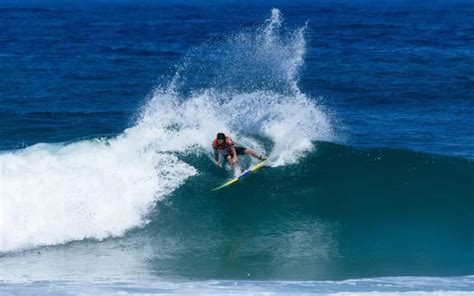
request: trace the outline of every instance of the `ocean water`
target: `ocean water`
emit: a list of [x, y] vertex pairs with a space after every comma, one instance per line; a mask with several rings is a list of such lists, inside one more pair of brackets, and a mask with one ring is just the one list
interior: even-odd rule
[[[0, 1], [0, 295], [139, 295], [160, 294], [243, 295], [296, 294], [321, 295], [473, 295], [474, 287], [474, 4], [468, 1], [425, 1], [415, 4], [404, 1], [298, 1], [294, 2], [174, 1]], [[229, 134], [238, 143], [270, 155], [269, 166], [234, 186], [215, 192], [209, 191], [233, 176], [230, 168], [218, 169], [213, 163], [210, 143], [219, 130]], [[239, 166], [247, 168], [253, 161], [240, 157]]]

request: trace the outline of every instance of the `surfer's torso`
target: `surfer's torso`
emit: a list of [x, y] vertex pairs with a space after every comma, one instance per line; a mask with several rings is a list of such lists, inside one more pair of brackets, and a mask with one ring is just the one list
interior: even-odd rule
[[226, 137], [225, 141], [221, 144], [218, 143], [217, 138], [213, 140], [212, 145], [215, 150], [222, 155], [227, 155], [231, 154], [231, 147], [235, 146], [233, 141], [230, 137]]

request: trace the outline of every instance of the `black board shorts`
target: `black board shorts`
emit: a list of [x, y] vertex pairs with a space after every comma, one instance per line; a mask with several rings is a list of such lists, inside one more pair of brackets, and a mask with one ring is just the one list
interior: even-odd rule
[[[235, 147], [236, 152], [237, 156], [241, 155], [245, 155], [245, 152], [246, 148], [244, 147]], [[224, 157], [224, 159], [228, 159], [226, 158], [231, 154], [225, 154]]]

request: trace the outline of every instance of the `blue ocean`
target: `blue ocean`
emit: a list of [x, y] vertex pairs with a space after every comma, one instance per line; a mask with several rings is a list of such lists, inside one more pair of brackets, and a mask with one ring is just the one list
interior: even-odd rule
[[[474, 1], [442, 1], [299, 0], [291, 1], [67, 0], [0, 0], [0, 295], [458, 295], [474, 295]], [[231, 136], [237, 144], [269, 156], [268, 165], [235, 184], [217, 191], [210, 191], [233, 177], [233, 169], [214, 165], [211, 142], [219, 131]], [[237, 165], [244, 170], [258, 161], [241, 155]]]

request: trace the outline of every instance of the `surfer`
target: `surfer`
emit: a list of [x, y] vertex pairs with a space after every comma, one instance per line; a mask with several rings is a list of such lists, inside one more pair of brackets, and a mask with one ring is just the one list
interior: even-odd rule
[[254, 150], [244, 147], [235, 147], [233, 140], [229, 137], [222, 133], [218, 133], [215, 139], [213, 140], [212, 145], [214, 152], [214, 158], [216, 165], [221, 166], [219, 159], [219, 155], [220, 153], [227, 162], [233, 168], [237, 161], [237, 157], [240, 155], [249, 155], [257, 159], [262, 161], [267, 159], [267, 157], [263, 155], [258, 155]]

